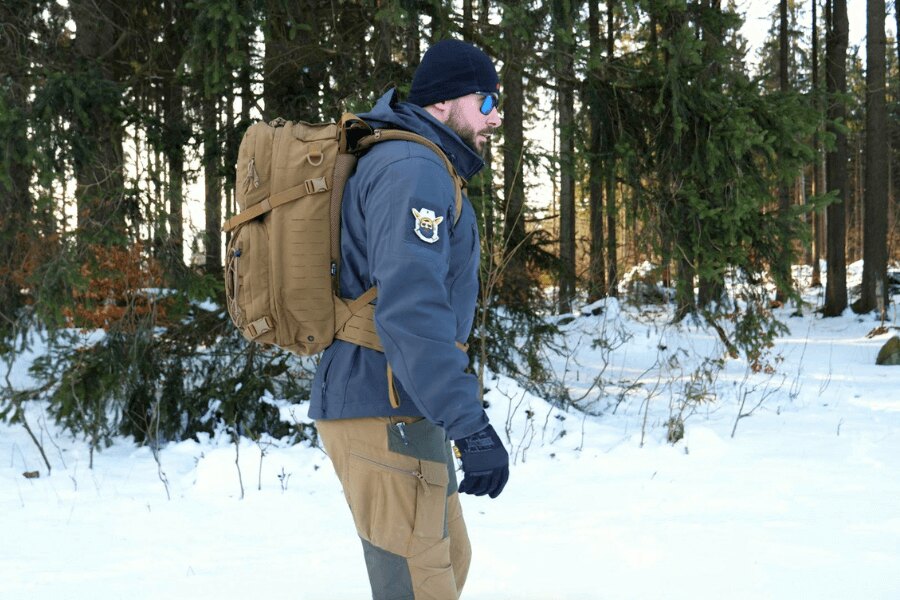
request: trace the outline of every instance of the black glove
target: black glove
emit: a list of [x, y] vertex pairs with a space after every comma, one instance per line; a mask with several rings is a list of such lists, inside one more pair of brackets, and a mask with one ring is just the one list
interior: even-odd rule
[[464, 477], [459, 487], [459, 492], [481, 496], [487, 494], [492, 498], [496, 498], [502, 491], [509, 478], [509, 456], [500, 439], [492, 426], [490, 424], [484, 429], [467, 437], [454, 441], [460, 455]]

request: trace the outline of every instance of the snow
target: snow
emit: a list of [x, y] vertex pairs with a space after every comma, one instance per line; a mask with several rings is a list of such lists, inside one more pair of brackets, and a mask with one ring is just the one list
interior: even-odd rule
[[[462, 497], [475, 557], [463, 598], [488, 600], [669, 599], [900, 599], [900, 367], [875, 366], [878, 349], [898, 329], [867, 338], [881, 322], [852, 314], [825, 320], [808, 308], [797, 318], [788, 307], [778, 313], [791, 332], [778, 339], [772, 353], [774, 373], [753, 373], [742, 359], [727, 360], [723, 369], [704, 380], [704, 358], [720, 358], [724, 352], [716, 335], [695, 324], [670, 325], [668, 309], [604, 302], [563, 326], [571, 355], [552, 359], [554, 368], [582, 409], [561, 410], [500, 375], [489, 379], [490, 418], [507, 441], [514, 461], [509, 485], [498, 499]], [[321, 449], [269, 440], [262, 446], [244, 438], [239, 445], [240, 481], [235, 446], [224, 436], [169, 444], [159, 452], [159, 467], [151, 451], [124, 438], [90, 458], [87, 444], [58, 430], [40, 403], [31, 403], [27, 418], [43, 444], [53, 468], [49, 477], [35, 445], [20, 425], [0, 424], [0, 599], [210, 598], [289, 597], [310, 600], [352, 600], [370, 597], [360, 546], [336, 477]], [[691, 390], [701, 401], [684, 408], [684, 439], [668, 443], [666, 423]], [[27, 384], [27, 371], [18, 362], [9, 373], [13, 383]], [[594, 349], [592, 341], [602, 334], [615, 343]], [[297, 415], [283, 409], [285, 419], [303, 419], [304, 405]], [[40, 478], [23, 478], [25, 471], [40, 471]]]

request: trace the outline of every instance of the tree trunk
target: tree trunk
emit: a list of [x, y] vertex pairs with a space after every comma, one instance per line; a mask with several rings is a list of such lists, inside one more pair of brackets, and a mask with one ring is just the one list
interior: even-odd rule
[[263, 70], [264, 77], [265, 119], [270, 120], [278, 117], [315, 122], [323, 119], [320, 92], [327, 81], [327, 75], [332, 56], [325, 31], [331, 12], [331, 3], [326, 0], [304, 0], [300, 2], [285, 2], [281, 0], [266, 0], [267, 17], [264, 21], [265, 51]]
[[603, 121], [603, 109], [600, 96], [601, 75], [599, 67], [602, 56], [599, 15], [599, 0], [589, 0], [589, 18], [588, 25], [591, 63], [587, 85], [590, 129], [589, 177], [590, 251], [588, 293], [588, 301], [593, 302], [606, 296], [607, 292], [604, 252], [603, 209], [603, 165], [601, 157], [601, 149]]
[[561, 313], [570, 312], [575, 294], [576, 265], [575, 258], [575, 227], [574, 126], [574, 46], [570, 40], [573, 33], [573, 24], [572, 15], [574, 11], [571, 0], [554, 0], [554, 39], [556, 78], [558, 90], [560, 151], [560, 256], [561, 266], [559, 292], [559, 309]]
[[204, 148], [203, 161], [205, 188], [205, 257], [204, 266], [207, 273], [215, 275], [220, 274], [223, 267], [222, 258], [222, 239], [221, 235], [222, 215], [222, 184], [220, 174], [220, 154], [218, 128], [218, 103], [215, 98], [205, 98], [203, 104]]
[[[617, 224], [616, 177], [615, 142], [615, 125], [612, 119], [608, 114], [606, 121], [606, 131], [607, 159], [605, 163], [606, 198], [606, 255], [607, 273], [606, 282], [608, 295], [618, 297]], [[607, 0], [607, 59], [611, 66], [613, 60], [615, 39], [614, 22], [614, 0]]]
[[72, 127], [79, 145], [74, 154], [74, 164], [78, 213], [78, 236], [80, 243], [109, 243], [123, 240], [125, 236], [125, 218], [127, 210], [124, 193], [123, 148], [124, 127], [119, 96], [120, 72], [117, 40], [123, 33], [121, 22], [122, 9], [112, 0], [71, 0], [70, 5], [72, 17], [76, 25], [75, 53], [86, 67], [80, 74], [95, 81], [85, 93], [90, 96], [83, 103], [84, 111], [73, 120]]
[[[811, 286], [816, 287], [821, 287], [821, 260], [824, 243], [824, 212], [816, 211], [813, 215], [813, 236], [812, 277]], [[819, 40], [817, 14], [818, 0], [814, 0], [812, 4], [812, 26], [811, 30], [812, 42], [812, 86], [813, 96], [817, 112], [821, 112], [819, 77]], [[821, 151], [821, 142], [818, 125], [814, 136], [813, 188], [813, 194], [818, 195], [825, 191], [823, 181], [824, 170], [822, 166]]]
[[780, 19], [779, 38], [779, 89], [783, 92], [788, 91], [790, 87], [789, 80], [789, 36], [788, 0], [779, 0], [779, 15]]
[[[725, 298], [725, 288], [724, 273], [718, 270], [712, 271], [700, 267], [698, 275], [698, 291], [697, 298], [698, 306], [708, 310], [712, 309], [714, 304], [721, 305]], [[705, 43], [704, 50], [704, 62], [709, 65], [709, 75], [714, 81], [720, 78], [721, 65], [714, 58], [719, 55], [724, 35], [721, 25], [721, 21], [717, 19], [702, 24], [702, 32]], [[721, 14], [720, 0], [709, 0], [709, 8]], [[715, 205], [719, 203], [720, 199], [704, 192], [708, 204]], [[787, 68], [784, 69], [785, 85], [786, 81]], [[721, 310], [723, 306], [716, 306], [716, 310]]]
[[394, 36], [394, 27], [391, 19], [384, 16], [378, 17], [376, 13], [375, 21], [376, 37], [373, 41], [374, 45], [373, 51], [375, 80], [382, 88], [386, 88], [390, 85], [395, 84], [394, 80], [392, 56], [392, 43]]
[[696, 274], [696, 270], [690, 260], [688, 259], [679, 251], [680, 255], [677, 260], [678, 270], [676, 284], [676, 306], [674, 319], [677, 323], [685, 318], [688, 314], [695, 313], [697, 309], [694, 291], [694, 285]]
[[27, 113], [30, 82], [29, 62], [32, 55], [32, 43], [29, 38], [34, 16], [34, 4], [27, 0], [0, 4], [0, 22], [7, 26], [0, 26], [0, 78], [7, 79], [0, 87], [0, 105], [5, 106], [8, 123], [0, 132], [0, 212], [0, 284], [0, 332], [5, 331], [15, 319], [19, 309], [25, 304], [21, 292], [22, 286], [16, 275], [20, 274], [30, 244], [23, 240], [34, 235], [32, 199], [29, 190], [33, 167], [30, 160]]
[[525, 200], [523, 159], [524, 155], [523, 70], [523, 61], [525, 49], [520, 36], [516, 35], [516, 27], [521, 14], [516, 7], [504, 7], [504, 31], [506, 42], [505, 68], [503, 72], [503, 89], [504, 93], [503, 116], [504, 150], [503, 154], [504, 208], [504, 219], [502, 243], [500, 249], [504, 258], [509, 257], [502, 275], [504, 284], [502, 290], [505, 300], [519, 306], [524, 306], [531, 292], [524, 246], [526, 237], [524, 206]]
[[462, 36], [465, 41], [472, 42], [474, 41], [474, 24], [475, 26], [473, 15], [473, 0], [462, 0], [463, 15]]
[[[788, 0], [780, 0], [779, 5], [780, 26], [779, 35], [779, 88], [782, 93], [790, 92], [789, 69], [789, 38]], [[791, 254], [786, 247], [773, 267], [777, 270], [776, 280], [779, 284], [776, 290], [776, 301], [783, 303], [787, 301], [787, 291], [790, 287], [792, 280], [790, 258]], [[791, 195], [789, 183], [783, 182], [779, 184], [779, 207], [782, 222], [786, 222], [791, 203]], [[781, 238], [790, 244], [790, 237], [785, 231]]]
[[837, 191], [838, 199], [827, 208], [827, 275], [825, 303], [823, 311], [824, 316], [839, 316], [847, 308], [845, 207], [849, 197], [849, 185], [847, 169], [847, 152], [848, 146], [846, 134], [832, 123], [845, 120], [846, 110], [844, 103], [837, 95], [846, 93], [846, 64], [849, 29], [846, 0], [830, 0], [826, 5], [826, 19], [828, 23], [826, 38], [826, 83], [829, 94], [828, 118], [830, 131], [835, 137], [835, 148], [826, 155], [826, 178], [828, 191]]
[[167, 138], [163, 141], [168, 170], [167, 209], [168, 231], [166, 241], [165, 262], [170, 274], [183, 264], [184, 232], [183, 224], [184, 148], [189, 132], [188, 127], [184, 120], [184, 91], [177, 74], [181, 53], [186, 42], [183, 29], [181, 25], [183, 17], [179, 2], [167, 2], [169, 24], [165, 31], [166, 39], [166, 63], [163, 75], [164, 81], [163, 119]]
[[863, 257], [864, 261], [861, 296], [854, 309], [862, 314], [874, 310], [884, 311], [887, 294], [887, 258], [888, 192], [889, 166], [888, 127], [885, 88], [886, 84], [886, 65], [885, 0], [867, 0], [866, 85], [866, 113], [864, 217], [863, 240]]
[[423, 5], [423, 11], [427, 14], [431, 16], [431, 31], [429, 41], [431, 45], [439, 41], [449, 37], [450, 27], [451, 24], [449, 15], [447, 13], [448, 9], [443, 2], [425, 2]]
[[852, 179], [849, 186], [853, 190], [849, 200], [850, 204], [847, 209], [847, 214], [852, 216], [847, 224], [848, 246], [848, 265], [862, 259], [863, 216], [864, 208], [864, 190], [863, 159], [864, 141], [862, 132], [852, 132], [850, 139], [856, 145], [849, 153], [852, 169]]
[[420, 57], [419, 42], [421, 35], [419, 28], [419, 10], [417, 0], [406, 0], [405, 4], [408, 16], [406, 27], [406, 41], [404, 53], [408, 69], [413, 72], [420, 62]]

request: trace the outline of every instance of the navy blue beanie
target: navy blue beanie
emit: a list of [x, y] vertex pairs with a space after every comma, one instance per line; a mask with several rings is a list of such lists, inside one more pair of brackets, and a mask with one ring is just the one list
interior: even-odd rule
[[468, 43], [452, 39], [447, 39], [434, 44], [425, 54], [414, 75], [408, 102], [421, 106], [426, 106], [442, 101], [449, 100], [477, 92], [499, 92], [499, 79], [493, 63], [485, 53]]

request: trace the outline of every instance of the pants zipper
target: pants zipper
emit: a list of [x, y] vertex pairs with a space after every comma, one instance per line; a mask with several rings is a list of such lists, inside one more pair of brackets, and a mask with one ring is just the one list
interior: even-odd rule
[[429, 492], [429, 487], [423, 474], [417, 470], [406, 470], [381, 463], [367, 457], [354, 453], [349, 454], [380, 469], [405, 475], [416, 477], [422, 485], [426, 496]]

